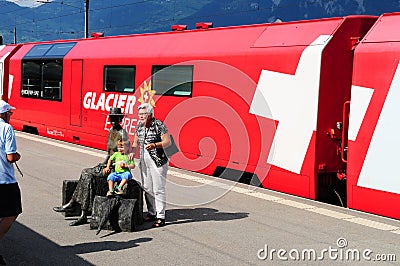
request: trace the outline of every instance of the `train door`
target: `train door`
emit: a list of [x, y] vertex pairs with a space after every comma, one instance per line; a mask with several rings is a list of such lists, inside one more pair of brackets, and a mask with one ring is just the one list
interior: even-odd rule
[[70, 122], [71, 126], [75, 126], [82, 127], [82, 88], [83, 66], [83, 60], [72, 60], [71, 75], [71, 80], [70, 85], [71, 83], [70, 94]]

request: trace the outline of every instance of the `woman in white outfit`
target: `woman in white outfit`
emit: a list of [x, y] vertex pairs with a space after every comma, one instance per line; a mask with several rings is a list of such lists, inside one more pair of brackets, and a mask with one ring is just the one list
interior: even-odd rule
[[171, 145], [171, 139], [167, 128], [163, 122], [154, 118], [154, 109], [149, 103], [143, 103], [138, 108], [138, 118], [139, 122], [136, 128], [136, 133], [132, 145], [132, 152], [129, 157], [134, 157], [138, 147], [140, 147], [140, 167], [142, 182], [145, 192], [145, 198], [148, 212], [144, 219], [146, 221], [154, 221], [153, 227], [161, 227], [165, 225], [166, 195], [166, 177], [168, 169], [168, 159], [163, 149]]

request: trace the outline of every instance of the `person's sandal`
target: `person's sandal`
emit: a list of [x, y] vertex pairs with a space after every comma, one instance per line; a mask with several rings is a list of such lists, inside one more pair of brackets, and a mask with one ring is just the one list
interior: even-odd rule
[[165, 219], [157, 218], [154, 224], [153, 223], [153, 228], [156, 228], [165, 226]]
[[143, 221], [148, 222], [157, 220], [156, 219], [156, 215], [147, 214], [147, 215], [143, 217]]

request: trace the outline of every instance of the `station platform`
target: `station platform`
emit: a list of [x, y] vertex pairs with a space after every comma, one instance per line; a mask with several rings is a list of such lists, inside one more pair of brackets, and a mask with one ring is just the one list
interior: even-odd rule
[[[395, 265], [400, 258], [400, 221], [369, 214], [230, 181], [170, 167], [167, 179], [167, 202], [166, 227], [152, 228], [151, 223], [145, 223], [135, 232], [116, 232], [104, 230], [98, 235], [88, 224], [74, 227], [68, 225], [74, 217], [66, 217], [53, 211], [52, 207], [61, 205], [61, 191], [63, 179], [78, 179], [82, 169], [93, 166], [105, 159], [105, 152], [23, 133], [17, 131], [17, 145], [22, 157], [18, 164], [23, 173], [23, 178], [16, 172], [23, 199], [23, 212], [11, 229], [0, 242], [0, 253], [10, 265], [234, 265], [310, 265], [367, 265], [380, 261], [380, 265]], [[346, 256], [353, 253], [362, 256], [357, 260]], [[138, 168], [132, 174], [140, 182]], [[368, 256], [362, 253], [371, 250]]]

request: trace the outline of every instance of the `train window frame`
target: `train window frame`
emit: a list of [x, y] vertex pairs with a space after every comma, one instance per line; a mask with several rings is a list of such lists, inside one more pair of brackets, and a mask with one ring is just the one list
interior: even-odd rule
[[[156, 91], [156, 95], [168, 96], [183, 97], [192, 97], [193, 89], [193, 79], [194, 65], [152, 65], [151, 89]], [[182, 74], [182, 69], [185, 71], [190, 70], [187, 72]], [[157, 79], [161, 73], [162, 74], [161, 79]], [[176, 71], [179, 69], [181, 71]], [[162, 85], [160, 84], [165, 83]]]
[[[21, 83], [20, 96], [24, 98], [32, 98], [42, 100], [58, 101], [62, 102], [62, 89], [63, 67], [63, 60], [57, 59], [47, 59], [41, 60], [37, 59], [33, 60], [28, 60], [24, 59], [26, 60], [22, 60], [21, 71]], [[32, 69], [35, 67], [35, 71]]]
[[[105, 65], [103, 71], [103, 91], [108, 92], [133, 93], [135, 92], [136, 69], [136, 65]], [[133, 87], [127, 87], [130, 82]], [[132, 72], [128, 71], [132, 69]], [[110, 73], [114, 71], [116, 73]], [[111, 75], [112, 79], [109, 78]], [[111, 86], [115, 86], [114, 88]]]

